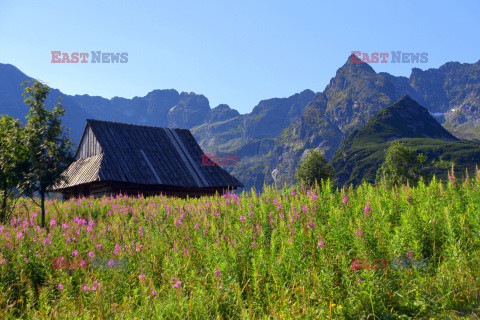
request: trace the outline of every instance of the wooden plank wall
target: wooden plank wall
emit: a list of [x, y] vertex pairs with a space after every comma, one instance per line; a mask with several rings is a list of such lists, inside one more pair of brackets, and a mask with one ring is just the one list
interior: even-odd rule
[[94, 134], [90, 126], [88, 126], [86, 131], [83, 137], [76, 160], [84, 159], [92, 156], [100, 154], [102, 152], [102, 148], [100, 144]]

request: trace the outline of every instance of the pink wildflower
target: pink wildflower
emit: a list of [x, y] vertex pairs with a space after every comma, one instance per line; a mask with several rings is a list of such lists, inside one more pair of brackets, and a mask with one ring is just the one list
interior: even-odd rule
[[369, 204], [367, 204], [364, 209], [364, 216], [366, 216], [371, 210], [372, 212], [372, 209]]

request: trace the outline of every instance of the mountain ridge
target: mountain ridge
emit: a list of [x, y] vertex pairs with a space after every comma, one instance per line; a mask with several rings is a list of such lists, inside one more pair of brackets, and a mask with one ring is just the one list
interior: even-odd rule
[[[315, 92], [308, 89], [288, 97], [261, 100], [250, 113], [242, 114], [226, 105], [212, 109], [206, 96], [193, 93], [179, 92], [174, 89], [155, 89], [143, 96], [130, 99], [118, 97], [108, 99], [97, 96], [63, 94], [57, 89], [52, 89], [48, 102], [52, 107], [59, 94], [64, 98], [63, 103], [67, 110], [64, 123], [72, 128], [72, 134], [78, 142], [87, 118], [137, 124], [171, 127], [178, 127], [190, 129], [204, 151], [210, 154], [234, 154], [240, 157], [239, 166], [225, 169], [236, 174], [249, 187], [261, 188], [265, 182], [293, 183], [296, 165], [312, 149], [323, 151], [330, 160], [350, 133], [361, 128], [376, 114], [406, 94], [433, 113], [437, 114], [443, 126], [461, 138], [480, 138], [480, 60], [475, 63], [448, 62], [439, 67], [425, 70], [413, 68], [409, 77], [397, 77], [385, 72], [377, 72], [367, 63], [353, 63], [351, 54], [345, 64], [340, 67], [322, 92]], [[18, 81], [31, 79], [12, 65], [0, 64], [0, 113], [6, 113], [22, 119], [28, 111], [21, 97], [21, 88]]]

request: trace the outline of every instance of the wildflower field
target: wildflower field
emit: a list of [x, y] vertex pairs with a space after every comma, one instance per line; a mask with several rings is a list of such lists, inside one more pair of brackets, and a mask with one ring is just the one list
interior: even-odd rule
[[[41, 230], [39, 209], [30, 199], [19, 199], [12, 219], [0, 228], [0, 319], [13, 319], [297, 319], [478, 319], [480, 301], [480, 172], [475, 177], [467, 181], [442, 183], [435, 180], [427, 185], [389, 189], [365, 184], [360, 187], [333, 191], [328, 184], [311, 190], [268, 188], [260, 194], [254, 192], [193, 199], [183, 199], [158, 196], [149, 198], [124, 196], [51, 201], [47, 205], [47, 227]], [[425, 268], [380, 266], [364, 262], [393, 259], [428, 261]], [[109, 262], [92, 268], [93, 260]], [[129, 262], [116, 268], [117, 261]]]

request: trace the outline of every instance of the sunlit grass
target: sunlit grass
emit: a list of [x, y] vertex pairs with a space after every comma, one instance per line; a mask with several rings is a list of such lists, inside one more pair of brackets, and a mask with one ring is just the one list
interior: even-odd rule
[[[162, 197], [140, 198], [125, 197], [76, 199], [65, 202], [50, 201], [47, 206], [47, 229], [39, 229], [39, 210], [30, 200], [22, 199], [18, 202], [14, 218], [0, 230], [0, 318], [52, 318], [79, 319], [86, 318], [242, 319], [246, 318], [283, 319], [400, 319], [417, 318], [454, 319], [468, 315], [472, 320], [480, 306], [480, 174], [476, 178], [457, 184], [434, 182], [414, 188], [406, 187], [394, 189], [364, 185], [354, 189], [332, 191], [327, 187], [309, 191], [267, 188], [263, 193], [184, 199]], [[354, 271], [351, 260], [356, 257], [368, 260], [399, 258], [428, 259], [428, 268], [422, 269], [367, 268]], [[93, 258], [129, 261], [125, 268], [93, 268], [91, 262]], [[70, 261], [71, 270], [56, 263], [62, 257]], [[77, 265], [83, 260], [89, 262], [86, 266]]]

